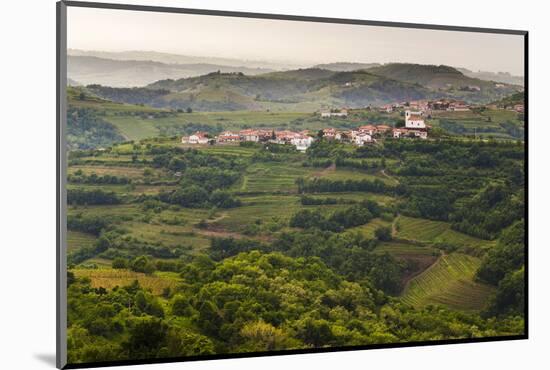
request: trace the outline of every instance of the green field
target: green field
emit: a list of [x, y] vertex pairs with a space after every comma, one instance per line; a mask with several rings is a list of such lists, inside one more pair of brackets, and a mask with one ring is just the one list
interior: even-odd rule
[[406, 287], [401, 297], [404, 302], [417, 307], [425, 306], [430, 304], [447, 306], [453, 309], [462, 310], [482, 310], [487, 302], [487, 298], [495, 289], [473, 281], [475, 273], [480, 264], [480, 259], [464, 254], [455, 253], [440, 257], [436, 263], [421, 274], [410, 281]]

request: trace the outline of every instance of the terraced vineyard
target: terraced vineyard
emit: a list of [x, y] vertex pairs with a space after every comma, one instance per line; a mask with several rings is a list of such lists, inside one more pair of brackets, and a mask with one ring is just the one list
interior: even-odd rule
[[397, 237], [421, 242], [440, 243], [446, 243], [457, 246], [464, 246], [486, 248], [493, 246], [495, 242], [480, 239], [452, 230], [450, 224], [442, 221], [435, 221], [424, 219], [401, 216], [397, 219], [398, 229]]
[[397, 242], [384, 242], [379, 245], [375, 250], [376, 253], [388, 253], [395, 256], [409, 256], [413, 257], [420, 256], [438, 256], [440, 252], [433, 248], [422, 245], [413, 244], [409, 243]]
[[125, 270], [119, 270], [108, 268], [102, 268], [100, 269], [72, 269], [76, 277], [85, 277], [90, 279], [92, 287], [97, 288], [102, 287], [106, 289], [110, 289], [117, 287], [128, 286], [137, 280], [141, 286], [150, 291], [156, 295], [161, 295], [164, 289], [168, 288], [175, 289], [179, 280], [177, 274], [157, 273], [153, 275], [149, 275], [142, 273]]
[[349, 232], [359, 232], [367, 238], [374, 238], [375, 236], [374, 234], [376, 230], [377, 229], [381, 227], [386, 227], [391, 225], [391, 222], [383, 220], [379, 218], [375, 218], [365, 225], [360, 226], [350, 229]]
[[313, 175], [312, 177], [317, 177], [326, 179], [337, 180], [368, 180], [372, 181], [376, 179], [382, 181], [387, 184], [392, 185], [396, 185], [396, 181], [389, 178], [380, 174], [379, 172], [377, 173], [368, 172], [360, 170], [353, 170], [336, 168], [338, 169], [331, 171], [324, 171]]
[[77, 249], [81, 247], [87, 247], [91, 246], [95, 243], [96, 239], [94, 235], [77, 231], [73, 231], [69, 230], [67, 236], [68, 250], [71, 251]]
[[474, 276], [481, 263], [480, 259], [464, 254], [455, 253], [440, 257], [436, 263], [421, 274], [410, 281], [404, 291], [401, 297], [403, 301], [416, 307], [421, 307], [431, 304], [442, 305], [459, 310], [480, 310], [484, 308], [488, 298], [494, 290], [494, 288], [473, 281]]
[[298, 190], [295, 183], [296, 179], [309, 175], [313, 170], [299, 165], [272, 163], [263, 163], [261, 164], [254, 164], [248, 167], [238, 190], [239, 192], [258, 193], [275, 193], [279, 192], [290, 193], [294, 193]]

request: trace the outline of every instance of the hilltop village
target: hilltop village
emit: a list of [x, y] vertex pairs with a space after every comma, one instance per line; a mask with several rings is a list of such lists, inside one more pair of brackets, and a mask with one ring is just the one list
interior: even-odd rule
[[[425, 120], [434, 112], [467, 112], [475, 108], [463, 101], [441, 99], [439, 100], [422, 100], [389, 104], [369, 109], [373, 109], [383, 113], [399, 112], [404, 115], [404, 125], [400, 127], [376, 123], [359, 126], [353, 129], [343, 130], [329, 127], [315, 132], [308, 130], [297, 131], [268, 129], [245, 129], [238, 131], [225, 131], [216, 136], [210, 134], [206, 132], [198, 131], [191, 135], [182, 137], [181, 142], [185, 144], [207, 144], [249, 142], [264, 142], [278, 144], [287, 144], [295, 146], [298, 151], [305, 151], [316, 140], [320, 138], [348, 143], [359, 146], [377, 142], [380, 138], [412, 138], [427, 139], [432, 128]], [[320, 111], [316, 113], [321, 119], [329, 119], [333, 118], [346, 119], [352, 110], [347, 108]], [[523, 113], [524, 109], [523, 103], [500, 107], [489, 105], [486, 108], [497, 109], [503, 109]]]
[[[298, 132], [287, 130], [263, 129], [245, 129], [238, 131], [225, 131], [216, 136], [211, 135], [206, 132], [198, 131], [191, 135], [182, 137], [181, 142], [185, 144], [206, 144], [248, 142], [264, 142], [278, 144], [289, 144], [295, 146], [298, 151], [305, 151], [317, 139], [322, 138], [350, 143], [359, 146], [375, 142], [380, 138], [385, 137], [402, 138], [406, 137], [413, 138], [427, 139], [431, 127], [425, 123], [425, 110], [413, 110], [405, 109], [404, 114], [404, 126], [399, 128], [384, 124], [369, 124], [346, 130], [340, 130], [333, 128], [325, 128], [316, 133], [306, 129]], [[349, 109], [334, 109], [329, 111], [322, 111], [317, 113], [322, 119], [339, 118], [347, 118]], [[379, 109], [388, 112], [405, 107], [405, 105], [395, 104], [378, 108]], [[407, 103], [407, 108], [419, 107], [416, 101], [412, 103]]]

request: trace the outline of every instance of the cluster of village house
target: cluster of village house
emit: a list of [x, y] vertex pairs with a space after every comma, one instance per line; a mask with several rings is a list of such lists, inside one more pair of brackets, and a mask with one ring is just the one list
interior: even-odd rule
[[[304, 151], [313, 143], [318, 133], [312, 133], [307, 130], [298, 132], [287, 130], [278, 131], [266, 129], [246, 129], [236, 132], [226, 131], [221, 133], [215, 137], [210, 137], [206, 132], [197, 132], [187, 137], [182, 137], [182, 143], [191, 144], [207, 144], [211, 142], [223, 143], [246, 142], [268, 142], [278, 144], [287, 144], [294, 145], [297, 150]], [[417, 137], [423, 139], [427, 139], [429, 126], [424, 122], [424, 113], [421, 111], [413, 111], [407, 110], [405, 113], [405, 126], [401, 128], [396, 128], [386, 125], [364, 125], [355, 129], [347, 130], [339, 130], [332, 128], [327, 128], [322, 130], [323, 138], [330, 140], [334, 140], [352, 143], [359, 146], [376, 141], [375, 136], [380, 135], [385, 135], [390, 133], [393, 138], [410, 137]], [[347, 116], [347, 110], [342, 110], [337, 112], [328, 112], [328, 114], [334, 115], [338, 114], [339, 118]], [[320, 117], [329, 117], [322, 112]]]
[[442, 99], [440, 100], [419, 100], [399, 103], [395, 103], [384, 105], [378, 108], [380, 111], [389, 113], [398, 110], [404, 110], [404, 109], [424, 112], [429, 114], [433, 111], [468, 111], [472, 108], [465, 101], [461, 101], [446, 99]]
[[[382, 112], [390, 113], [394, 111], [410, 110], [421, 111], [426, 114], [430, 114], [435, 111], [449, 111], [462, 112], [471, 110], [472, 106], [463, 101], [450, 99], [441, 99], [439, 100], [421, 100], [389, 104], [376, 108], [377, 109]], [[498, 106], [495, 104], [486, 105], [487, 108], [494, 109], [502, 109], [515, 111], [519, 113], [524, 112], [524, 104], [517, 104], [505, 106]]]

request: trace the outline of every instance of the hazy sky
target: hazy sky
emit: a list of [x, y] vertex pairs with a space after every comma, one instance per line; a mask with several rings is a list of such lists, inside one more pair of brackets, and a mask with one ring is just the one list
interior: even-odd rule
[[368, 26], [211, 16], [68, 7], [68, 47], [76, 49], [111, 51], [146, 50], [197, 56], [205, 56], [281, 62], [305, 65], [343, 61], [350, 62], [407, 62], [425, 64], [444, 64], [476, 70], [509, 72], [516, 75], [523, 75], [524, 64], [523, 51], [523, 36], [450, 31], [440, 31]]

